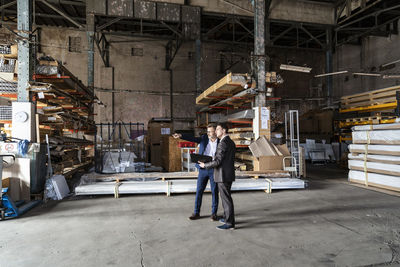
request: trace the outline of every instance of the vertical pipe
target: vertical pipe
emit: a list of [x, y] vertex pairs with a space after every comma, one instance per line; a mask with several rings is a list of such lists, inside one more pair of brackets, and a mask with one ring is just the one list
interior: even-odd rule
[[[328, 28], [327, 30], [326, 28], [326, 41], [327, 45], [326, 50], [326, 73], [330, 73], [333, 72], [332, 52], [332, 29]], [[333, 86], [333, 77], [329, 75], [329, 76], [326, 77], [327, 91], [327, 105], [331, 107], [333, 100], [332, 101]]]
[[88, 75], [87, 79], [88, 81], [88, 88], [92, 93], [92, 102], [90, 114], [93, 116], [94, 98], [94, 45], [95, 23], [95, 17], [93, 13], [87, 13], [86, 15], [86, 19], [88, 47], [87, 54], [88, 52], [87, 65], [88, 71], [87, 75]]
[[[100, 123], [100, 135], [101, 139], [100, 137], [101, 145], [101, 153], [103, 150], [103, 125], [104, 124]], [[97, 131], [97, 127], [96, 125], [96, 129]]]
[[30, 102], [29, 92], [26, 90], [32, 77], [33, 70], [32, 69], [33, 64], [30, 41], [31, 40], [32, 24], [32, 0], [17, 0], [17, 5], [18, 29], [19, 35], [24, 39], [18, 41], [18, 94], [17, 98], [18, 102]]
[[170, 115], [171, 123], [173, 123], [173, 117], [174, 119], [173, 114], [173, 70], [171, 69], [169, 70], [170, 76]]
[[[265, 44], [266, 48], [271, 45], [270, 25], [270, 21], [271, 20], [267, 19], [265, 21]], [[265, 62], [265, 71], [269, 71], [270, 69], [270, 61], [269, 57], [268, 57], [265, 52], [266, 57]]]
[[266, 89], [265, 80], [265, 0], [255, 0], [255, 12], [254, 23], [255, 31], [254, 48], [254, 52], [256, 60], [257, 72], [256, 74], [257, 78], [257, 87], [259, 92], [255, 100], [255, 105], [261, 107], [266, 105], [266, 98], [265, 93]]
[[111, 94], [112, 100], [112, 124], [116, 123], [115, 122], [115, 92], [114, 94], [115, 86], [114, 69], [114, 67], [110, 67], [112, 68], [112, 96]]
[[195, 87], [197, 95], [201, 93], [201, 41], [200, 39], [196, 39], [195, 44]]

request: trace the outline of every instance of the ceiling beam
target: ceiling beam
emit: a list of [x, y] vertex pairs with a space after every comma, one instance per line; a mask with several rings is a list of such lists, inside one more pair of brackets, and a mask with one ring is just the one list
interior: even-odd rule
[[59, 9], [45, 0], [37, 0], [43, 3], [66, 19], [78, 27], [78, 28], [83, 29], [84, 27], [83, 25], [79, 23], [69, 16], [64, 12]]

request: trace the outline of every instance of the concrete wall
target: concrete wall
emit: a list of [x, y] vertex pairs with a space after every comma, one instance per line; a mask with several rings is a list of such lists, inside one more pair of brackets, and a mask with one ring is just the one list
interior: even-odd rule
[[[362, 46], [346, 45], [338, 48], [334, 56], [334, 70], [344, 70], [360, 72], [379, 72], [383, 74], [398, 73], [400, 72], [400, 63], [397, 63], [394, 68], [388, 70], [380, 71], [378, 66], [400, 59], [400, 52], [399, 48], [400, 44], [400, 35], [393, 35], [389, 37], [367, 37], [362, 40]], [[334, 77], [334, 96], [338, 98], [340, 96], [352, 94], [388, 87], [400, 84], [400, 79], [384, 79], [377, 77], [355, 77], [349, 73], [344, 75], [339, 75]]]
[[[146, 122], [154, 117], [170, 117], [170, 98], [168, 94], [170, 89], [170, 72], [165, 70], [165, 46], [168, 41], [135, 39], [130, 38], [136, 42], [122, 43], [112, 43], [110, 49], [110, 65], [114, 67], [115, 79], [115, 108], [115, 121]], [[60, 61], [85, 84], [87, 84], [87, 41], [85, 32], [67, 29], [62, 29], [54, 27], [42, 27], [42, 54], [51, 56]], [[183, 43], [171, 66], [173, 73], [173, 91], [183, 95], [174, 96], [174, 117], [183, 118], [195, 118], [195, 65], [194, 54], [195, 48], [193, 42]], [[223, 45], [203, 44], [202, 51], [202, 80], [201, 87], [205, 89], [224, 75], [219, 73], [219, 51], [225, 47]], [[95, 47], [95, 87], [112, 89], [112, 69], [105, 67], [99, 55], [99, 51]], [[111, 92], [96, 91], [96, 94], [106, 106], [96, 106], [95, 110], [97, 122], [111, 122], [112, 117]], [[68, 52], [68, 36], [81, 37], [81, 53]], [[250, 64], [238, 64], [231, 70], [235, 72], [247, 72]], [[131, 56], [132, 47], [143, 49], [143, 56]], [[119, 41], [124, 40], [119, 37], [113, 37], [109, 40]], [[186, 127], [187, 123], [182, 125], [177, 127]], [[188, 56], [191, 52], [192, 57]]]
[[[113, 36], [110, 41], [135, 40], [135, 42], [111, 43], [110, 52], [110, 65], [114, 67], [115, 79], [115, 106], [115, 121], [147, 123], [152, 117], [170, 117], [170, 98], [168, 94], [170, 89], [170, 72], [165, 70], [165, 46], [167, 41], [135, 39], [124, 37]], [[42, 27], [42, 54], [49, 55], [58, 60], [62, 61], [65, 66], [85, 84], [87, 83], [87, 41], [85, 32], [70, 29], [51, 27]], [[307, 74], [285, 71], [281, 73], [286, 82], [276, 90], [276, 96], [297, 98], [313, 96], [309, 88], [317, 86], [321, 81], [313, 79], [314, 73], [322, 73], [324, 66], [324, 54], [320, 52], [301, 51], [284, 49], [272, 49], [267, 51], [272, 60], [271, 70], [278, 71], [280, 64], [290, 61], [298, 65], [306, 65], [313, 68], [313, 74]], [[195, 105], [195, 75], [194, 42], [187, 42], [182, 45], [171, 66], [173, 73], [173, 90], [181, 94], [173, 97], [174, 117], [181, 118], [194, 118], [196, 110]], [[220, 44], [202, 43], [202, 74], [201, 87], [203, 91], [226, 74], [220, 72], [220, 51], [234, 51], [243, 55], [243, 59], [230, 70], [236, 73], [245, 73], [250, 71], [250, 64], [247, 58], [248, 52], [241, 50], [237, 47], [232, 47]], [[112, 87], [111, 78], [112, 68], [105, 68], [96, 46], [95, 51], [95, 87], [107, 89]], [[96, 122], [111, 122], [112, 117], [111, 92], [95, 91], [97, 95], [106, 106], [95, 106]], [[81, 53], [68, 52], [68, 36], [76, 36], [81, 37]], [[133, 48], [143, 48], [143, 56], [131, 56], [131, 50]], [[177, 130], [190, 128], [190, 124], [181, 122], [175, 125]], [[303, 103], [298, 101], [290, 104], [290, 108], [295, 108]], [[312, 108], [311, 103], [305, 106]]]

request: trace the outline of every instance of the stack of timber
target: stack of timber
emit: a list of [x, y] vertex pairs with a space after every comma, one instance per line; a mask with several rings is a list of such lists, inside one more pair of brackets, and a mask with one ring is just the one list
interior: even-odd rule
[[[254, 88], [256, 82], [252, 82], [251, 77], [247, 74], [236, 74], [230, 73], [211, 86], [196, 98], [196, 105], [209, 105], [216, 102], [232, 97], [242, 91], [248, 88]], [[246, 100], [251, 102], [252, 97], [246, 94], [240, 97], [241, 102], [246, 102]], [[232, 101], [238, 100], [240, 99], [232, 99]]]
[[235, 166], [236, 170], [247, 171], [253, 169], [253, 158], [250, 153], [248, 147], [254, 140], [254, 135], [252, 127], [244, 127], [240, 128], [233, 128], [229, 130], [229, 135], [231, 139], [235, 142], [236, 146], [236, 151]]
[[46, 134], [49, 136], [51, 145], [51, 153], [52, 165], [56, 174], [62, 174], [67, 176], [84, 167], [90, 166], [93, 163], [95, 123], [93, 119], [93, 104], [96, 98], [92, 93], [83, 83], [61, 64], [49, 57], [39, 59], [34, 80], [27, 89], [32, 95], [32, 99], [36, 104], [38, 138], [37, 142], [44, 142]]
[[40, 141], [44, 141], [45, 134], [49, 134], [52, 136], [67, 136], [81, 139], [86, 135], [93, 135], [95, 130], [95, 124], [93, 120], [92, 110], [93, 102], [93, 94], [89, 89], [62, 65], [56, 61], [39, 60], [39, 64], [36, 70], [42, 73], [34, 75], [35, 82], [31, 84], [28, 90], [33, 93], [33, 98], [36, 102], [37, 108], [37, 112], [39, 115]]
[[391, 87], [369, 91], [362, 93], [344, 96], [340, 100], [340, 104], [341, 108], [338, 116], [335, 120], [335, 124], [337, 129], [337, 134], [339, 137], [339, 141], [351, 141], [351, 127], [361, 125], [373, 125], [394, 123], [398, 117], [395, 111], [398, 104], [399, 99], [396, 98], [396, 92], [398, 96], [400, 91], [400, 86], [393, 86]]
[[92, 147], [92, 142], [87, 140], [78, 139], [66, 137], [49, 137], [50, 148], [50, 152], [52, 164], [53, 172], [56, 174], [61, 174], [68, 177], [80, 169], [86, 168], [90, 166], [93, 161], [94, 154]]
[[[197, 126], [202, 129], [211, 122], [227, 122], [230, 126], [229, 135], [236, 146], [236, 159], [235, 166], [237, 170], [253, 170], [253, 157], [249, 150], [249, 145], [261, 136], [265, 136], [271, 140], [271, 111], [269, 107], [256, 108], [252, 108], [252, 103], [257, 93], [255, 88], [256, 84], [249, 74], [244, 74], [230, 73], [212, 85], [196, 98], [196, 103], [199, 108], [197, 114]], [[275, 72], [266, 72], [267, 96], [272, 96], [273, 88], [284, 82], [281, 76]]]
[[[196, 105], [209, 106], [210, 109], [219, 109], [223, 107], [228, 108], [228, 107], [239, 108], [243, 106], [248, 105], [252, 102], [256, 94], [255, 88], [256, 84], [249, 74], [229, 73], [217, 82], [212, 85], [196, 98]], [[269, 87], [269, 96], [272, 96], [273, 88], [284, 82], [280, 75], [275, 72], [266, 72], [266, 82]]]
[[341, 103], [341, 112], [374, 110], [395, 108], [397, 106], [396, 99], [396, 91], [400, 91], [400, 85], [371, 91], [362, 93], [345, 96], [342, 97], [340, 101]]
[[400, 123], [395, 123], [391, 124], [387, 124], [355, 126], [352, 133], [353, 143], [349, 147], [350, 152], [348, 164], [349, 170], [349, 181], [354, 183], [365, 184], [365, 186], [370, 186], [392, 190], [396, 191], [400, 191]]

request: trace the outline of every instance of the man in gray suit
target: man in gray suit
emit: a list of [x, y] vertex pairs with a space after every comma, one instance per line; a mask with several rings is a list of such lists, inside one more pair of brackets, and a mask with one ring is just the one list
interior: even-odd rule
[[234, 158], [235, 160], [235, 144], [228, 135], [228, 126], [224, 123], [218, 123], [216, 129], [216, 133], [220, 141], [217, 147], [214, 160], [207, 163], [199, 162], [199, 167], [208, 169], [214, 167], [214, 181], [217, 183], [221, 198], [224, 211], [224, 218], [219, 221], [225, 224], [217, 227], [217, 229], [226, 230], [232, 230], [235, 228], [234, 207], [231, 195], [231, 188], [232, 184], [235, 179]]

